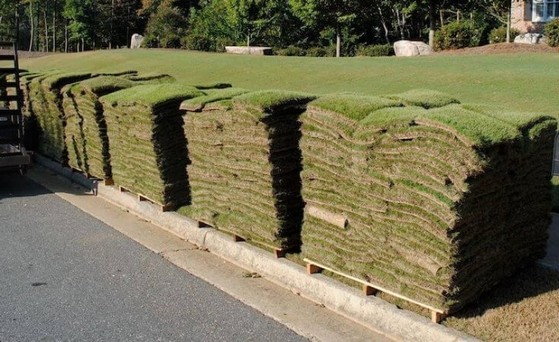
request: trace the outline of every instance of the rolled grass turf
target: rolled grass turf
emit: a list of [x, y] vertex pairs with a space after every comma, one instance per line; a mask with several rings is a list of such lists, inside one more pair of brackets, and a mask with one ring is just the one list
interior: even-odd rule
[[41, 75], [30, 80], [28, 95], [30, 102], [29, 112], [36, 117], [38, 128], [38, 149], [40, 153], [54, 160], [66, 165], [68, 160], [68, 153], [65, 141], [64, 128], [66, 123], [63, 111], [61, 89], [66, 85], [92, 77], [90, 73], [66, 73], [54, 72]]
[[112, 179], [108, 138], [106, 132], [106, 125], [103, 107], [99, 100], [100, 97], [116, 91], [129, 88], [137, 85], [150, 84], [170, 83], [176, 81], [167, 75], [152, 74], [144, 77], [133, 71], [125, 71], [112, 74], [100, 74], [96, 77], [80, 82], [68, 85], [62, 90], [63, 98], [63, 107], [67, 123], [65, 127], [65, 137], [68, 150], [68, 163], [72, 168], [80, 170], [89, 176], [96, 178], [108, 180]]
[[308, 95], [282, 91], [265, 91], [242, 94], [246, 90], [232, 88], [209, 92], [205, 96], [183, 102], [181, 108], [187, 111], [185, 118], [185, 133], [189, 143], [189, 155], [192, 163], [187, 167], [192, 191], [192, 202], [190, 206], [181, 208], [180, 212], [217, 228], [234, 234], [254, 243], [273, 249], [299, 249], [301, 242], [301, 228], [304, 204], [301, 195], [300, 186], [301, 154], [298, 144], [301, 135], [299, 117], [305, 106], [313, 97]]
[[420, 90], [392, 96], [369, 97], [347, 94], [325, 96], [309, 104], [307, 111], [301, 116], [303, 136], [301, 146], [304, 160], [302, 178], [306, 211], [303, 229], [303, 254], [307, 258], [337, 271], [381, 287], [441, 311], [452, 312], [473, 301], [503, 278], [544, 255], [551, 204], [549, 178], [556, 123], [553, 118], [535, 114], [503, 112], [499, 110], [460, 105], [457, 100], [443, 94]]
[[64, 113], [67, 123], [65, 129], [65, 137], [68, 150], [68, 162], [71, 167], [83, 171], [87, 176], [103, 179], [112, 179], [112, 174], [110, 160], [109, 143], [103, 105], [99, 102], [99, 97], [134, 86], [135, 82], [121, 77], [113, 76], [101, 76], [66, 86], [62, 91]]
[[177, 83], [167, 84], [148, 84], [122, 90], [100, 97], [99, 101], [103, 105], [107, 127], [113, 179], [116, 184], [160, 204], [168, 211], [190, 203], [190, 189], [186, 167], [189, 162], [187, 143], [184, 134], [182, 113], [178, 107], [183, 100], [203, 95], [201, 91], [193, 87]]

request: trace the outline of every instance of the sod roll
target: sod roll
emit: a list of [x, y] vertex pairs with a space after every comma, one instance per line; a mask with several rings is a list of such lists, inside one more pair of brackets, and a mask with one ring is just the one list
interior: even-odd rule
[[121, 77], [111, 76], [101, 76], [66, 86], [62, 91], [63, 97], [63, 107], [66, 120], [65, 133], [66, 144], [68, 148], [68, 163], [71, 167], [82, 171], [89, 176], [101, 179], [110, 179], [112, 175], [110, 162], [109, 143], [107, 135], [107, 127], [103, 107], [99, 101], [99, 97], [117, 91], [135, 86], [133, 81]]
[[340, 272], [373, 284], [438, 310], [452, 312], [475, 300], [485, 291], [526, 264], [544, 256], [551, 203], [549, 187], [550, 171], [556, 123], [552, 117], [522, 113], [508, 113], [493, 109], [461, 105], [453, 98], [440, 93], [421, 90], [382, 98], [353, 95], [328, 95], [312, 102], [302, 116], [303, 194], [306, 205], [303, 233], [303, 252], [305, 257]]
[[104, 108], [109, 142], [113, 180], [116, 184], [150, 199], [170, 210], [190, 203], [190, 190], [186, 168], [189, 161], [188, 157], [187, 142], [184, 135], [182, 113], [179, 109], [180, 103], [186, 99], [203, 95], [201, 91], [193, 87], [175, 83], [142, 85], [118, 91], [104, 96], [99, 99]]
[[50, 74], [46, 74], [34, 78], [30, 81], [28, 97], [30, 101], [30, 107], [37, 120], [39, 131], [39, 140], [38, 149], [40, 153], [57, 161], [63, 164], [67, 164], [67, 150], [65, 142], [64, 132], [65, 120], [62, 105], [62, 100], [61, 89], [66, 85], [92, 77], [90, 73], [63, 73], [55, 72]]
[[215, 90], [202, 97], [184, 102], [180, 107], [188, 112], [185, 117], [185, 130], [189, 143], [189, 154], [192, 161], [188, 171], [192, 192], [192, 204], [178, 211], [188, 216], [244, 238], [248, 241], [276, 249], [300, 248], [300, 234], [304, 206], [300, 190], [301, 153], [298, 144], [301, 133], [298, 118], [311, 96], [291, 92], [271, 91], [248, 93], [237, 96], [242, 90], [231, 88], [219, 91]]

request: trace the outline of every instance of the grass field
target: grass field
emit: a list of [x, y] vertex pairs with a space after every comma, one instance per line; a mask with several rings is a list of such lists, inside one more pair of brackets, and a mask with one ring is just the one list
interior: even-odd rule
[[235, 86], [253, 90], [262, 89], [283, 89], [321, 94], [339, 92], [354, 92], [368, 94], [392, 94], [416, 88], [426, 88], [446, 92], [467, 103], [497, 104], [511, 110], [537, 112], [559, 116], [556, 97], [559, 92], [559, 54], [554, 53], [471, 56], [434, 56], [415, 58], [382, 57], [378, 58], [324, 58], [253, 56], [202, 53], [177, 50], [135, 49], [116, 50], [54, 55], [20, 60], [22, 67], [32, 70], [64, 69], [70, 71], [108, 72], [134, 69], [143, 72], [154, 72], [167, 73], [186, 83], [197, 84], [213, 82], [229, 82]]

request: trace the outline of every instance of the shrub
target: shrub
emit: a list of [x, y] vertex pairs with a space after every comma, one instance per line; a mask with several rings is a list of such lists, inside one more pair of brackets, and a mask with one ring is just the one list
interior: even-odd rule
[[[506, 30], [507, 32], [506, 26], [502, 26], [497, 28], [492, 29], [489, 35], [489, 43], [492, 44], [501, 43], [506, 42]], [[516, 29], [512, 28], [511, 28], [510, 32], [511, 42], [513, 41], [516, 36], [520, 34], [520, 31]]]
[[547, 23], [545, 26], [544, 30], [544, 34], [546, 38], [547, 42], [549, 46], [555, 47], [559, 46], [559, 18], [555, 18]]
[[305, 56], [306, 52], [303, 48], [295, 46], [289, 46], [286, 48], [277, 50], [276, 54], [282, 56]]
[[388, 44], [384, 44], [380, 45], [362, 45], [358, 47], [356, 55], [359, 56], [367, 56], [371, 57], [386, 56], [391, 56], [395, 54], [392, 45]]
[[326, 48], [322, 47], [312, 47], [306, 50], [306, 56], [311, 57], [333, 57], [333, 55], [331, 54], [329, 54], [329, 52]]
[[184, 33], [183, 27], [186, 27], [187, 23], [186, 18], [181, 13], [179, 9], [175, 7], [170, 7], [165, 5], [158, 8], [156, 13], [149, 18], [146, 29], [144, 42], [144, 46], [151, 47], [174, 48], [179, 48], [181, 45], [181, 38]]
[[211, 51], [215, 50], [215, 42], [211, 39], [205, 36], [196, 34], [189, 34], [181, 39], [181, 43], [182, 47], [190, 50], [207, 51]]
[[456, 21], [448, 24], [435, 33], [435, 49], [438, 50], [455, 49], [478, 46], [481, 38], [481, 32], [471, 20], [465, 20], [460, 22]]

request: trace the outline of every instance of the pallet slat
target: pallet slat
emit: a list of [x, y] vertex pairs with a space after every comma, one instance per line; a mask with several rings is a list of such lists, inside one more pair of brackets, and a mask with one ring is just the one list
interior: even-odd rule
[[444, 310], [427, 305], [377, 285], [370, 283], [358, 278], [351, 276], [315, 262], [306, 258], [304, 260], [308, 274], [315, 274], [326, 270], [351, 280], [359, 283], [363, 285], [363, 293], [366, 295], [374, 295], [379, 291], [427, 309], [431, 312], [431, 318], [434, 323], [438, 323], [444, 319], [448, 314]]

